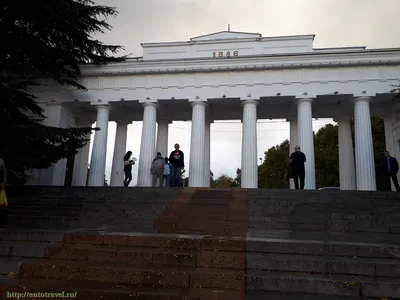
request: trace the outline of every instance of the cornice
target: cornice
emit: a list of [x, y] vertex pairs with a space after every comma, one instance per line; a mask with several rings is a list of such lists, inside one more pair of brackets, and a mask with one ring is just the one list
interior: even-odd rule
[[357, 51], [347, 51], [342, 53], [334, 52], [315, 52], [296, 54], [248, 56], [225, 58], [220, 59], [212, 58], [187, 59], [165, 60], [150, 60], [146, 61], [140, 60], [130, 60], [119, 63], [113, 63], [103, 66], [88, 65], [82, 66], [81, 70], [83, 76], [131, 75], [166, 73], [216, 72], [221, 71], [232, 71], [283, 68], [301, 68], [324, 67], [353, 66], [382, 65], [400, 65], [400, 48], [398, 49], [380, 49]]

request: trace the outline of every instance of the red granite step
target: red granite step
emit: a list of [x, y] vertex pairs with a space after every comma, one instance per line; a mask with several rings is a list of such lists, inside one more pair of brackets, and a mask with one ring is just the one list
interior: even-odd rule
[[[67, 293], [76, 293], [76, 297], [73, 299], [92, 300], [116, 299], [123, 300], [127, 299], [156, 300], [245, 300], [245, 293], [242, 291], [226, 290], [209, 288], [168, 288], [160, 289], [153, 287], [147, 287], [135, 285], [123, 284], [102, 283], [90, 281], [65, 281], [52, 279], [36, 278], [16, 278], [5, 282], [0, 282], [0, 299], [11, 299], [7, 296], [7, 292], [12, 293], [23, 293], [28, 292], [33, 293], [37, 292], [60, 293], [61, 290]], [[25, 297], [22, 299], [39, 299], [36, 297]]]
[[212, 251], [174, 250], [163, 248], [152, 248], [110, 245], [65, 244], [54, 244], [46, 248], [45, 253], [45, 258], [55, 260], [66, 260], [96, 262], [115, 262], [138, 266], [161, 266], [194, 267], [223, 268], [245, 269], [245, 256], [241, 252]]
[[155, 248], [162, 248], [174, 250], [197, 250], [226, 251], [245, 252], [246, 246], [246, 239], [241, 237], [207, 236], [197, 236], [169, 234], [144, 234], [122, 233], [96, 233], [79, 232], [66, 234], [65, 233], [63, 242], [67, 244], [78, 244], [101, 245], [113, 245]]
[[186, 268], [166, 267], [142, 268], [129, 265], [125, 263], [100, 263], [76, 261], [54, 260], [40, 260], [35, 262], [23, 264], [20, 269], [20, 276], [28, 277], [48, 278], [77, 281], [75, 280], [96, 281], [110, 283], [115, 283], [141, 285], [146, 285], [158, 287], [185, 287], [183, 288], [195, 287], [216, 288], [238, 290], [244, 290], [244, 286], [245, 274], [244, 270], [201, 268]]
[[53, 244], [45, 249], [45, 258], [55, 260], [73, 260], [93, 262], [111, 262], [126, 263], [130, 265], [143, 266], [150, 266], [155, 265], [159, 266], [194, 267], [196, 264], [196, 253], [192, 250], [181, 251], [177, 250], [173, 251], [165, 248], [152, 248], [125, 246], [96, 245], [78, 244]]

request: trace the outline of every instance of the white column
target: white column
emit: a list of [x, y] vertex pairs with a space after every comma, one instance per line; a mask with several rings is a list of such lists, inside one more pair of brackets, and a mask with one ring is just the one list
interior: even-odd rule
[[113, 157], [112, 168], [110, 183], [111, 186], [123, 186], [124, 176], [124, 165], [123, 158], [126, 152], [127, 137], [127, 133], [129, 121], [118, 121], [116, 129], [116, 136], [115, 140]]
[[338, 118], [338, 133], [339, 155], [339, 168], [340, 190], [356, 190], [356, 182], [355, 165], [354, 158], [353, 143], [351, 129], [350, 118], [342, 116]]
[[138, 177], [137, 186], [146, 187], [151, 187], [152, 183], [152, 176], [150, 172], [152, 162], [155, 157], [156, 127], [156, 123], [157, 111], [158, 103], [149, 102], [143, 104], [144, 108], [143, 119], [143, 123], [140, 149], [138, 171]]
[[316, 189], [315, 168], [314, 143], [313, 129], [312, 124], [312, 98], [301, 98], [297, 100], [298, 139], [300, 150], [304, 153], [306, 157], [305, 170], [305, 189]]
[[205, 185], [204, 181], [205, 157], [205, 109], [207, 105], [207, 102], [201, 101], [192, 102], [192, 116], [191, 139], [190, 152], [189, 175], [189, 187], [204, 187]]
[[105, 104], [100, 105], [96, 105], [97, 112], [96, 127], [101, 129], [95, 132], [94, 136], [90, 166], [88, 181], [88, 186], [104, 186], [105, 171], [106, 165], [107, 146], [108, 130], [109, 114], [110, 110], [110, 106]]
[[[294, 151], [294, 149], [297, 144], [298, 146], [298, 132], [297, 119], [293, 118], [289, 120], [290, 124], [290, 136], [289, 153], [289, 157]], [[295, 189], [294, 183], [293, 179], [289, 179], [289, 183], [290, 189]]]
[[355, 141], [355, 151], [356, 173], [357, 190], [375, 191], [376, 189], [375, 173], [373, 149], [371, 122], [369, 105], [370, 97], [362, 96], [362, 97], [353, 98], [354, 106]]
[[211, 124], [210, 120], [206, 120], [205, 123], [205, 141], [204, 145], [205, 157], [204, 162], [205, 160], [204, 177], [204, 187], [210, 187], [210, 170], [211, 172], [210, 163], [210, 130]]
[[[392, 121], [392, 117], [390, 116], [384, 118], [385, 141], [386, 146], [386, 150], [389, 151], [390, 155], [394, 157], [396, 156], [394, 144], [393, 134]], [[390, 180], [391, 184], [391, 190], [394, 191], [396, 190], [392, 180]], [[398, 175], [398, 179], [399, 177], [399, 172]]]
[[[42, 185], [60, 186], [64, 186], [65, 182], [65, 178], [67, 165], [67, 159], [61, 159], [47, 169], [43, 170], [39, 170], [40, 175], [39, 178], [39, 184]], [[47, 112], [47, 123], [46, 125], [55, 127], [64, 128], [68, 128], [68, 111], [63, 107], [62, 103], [57, 102], [53, 103], [48, 103], [46, 108]]]
[[241, 174], [241, 188], [258, 188], [258, 174], [257, 141], [257, 110], [258, 100], [251, 100], [246, 100], [242, 102], [243, 110], [242, 140], [242, 151]]
[[[72, 182], [72, 186], [86, 186], [88, 171], [89, 159], [90, 139], [90, 135], [88, 135], [89, 142], [83, 147], [81, 148], [75, 156], [74, 161], [73, 173]], [[80, 127], [92, 127], [92, 125], [90, 124], [85, 124]]]
[[168, 141], [169, 127], [170, 121], [163, 120], [158, 122], [157, 139], [156, 148], [156, 152], [161, 152], [162, 156], [167, 157], [169, 156], [168, 149]]

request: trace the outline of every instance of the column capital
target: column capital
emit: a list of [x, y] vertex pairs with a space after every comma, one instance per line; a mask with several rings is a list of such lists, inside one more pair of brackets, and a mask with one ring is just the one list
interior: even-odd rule
[[250, 105], [256, 105], [256, 107], [259, 103], [259, 98], [252, 98], [248, 99], [243, 98], [239, 99], [241, 100], [241, 106]]
[[316, 97], [317, 96], [309, 95], [303, 95], [301, 96], [296, 96], [295, 99], [295, 103], [298, 103], [296, 104], [307, 102], [312, 103]]
[[350, 100], [354, 103], [363, 102], [368, 102], [368, 104], [371, 100], [371, 97], [366, 95], [363, 95], [359, 96], [355, 96]]
[[192, 107], [195, 106], [202, 106], [207, 107], [208, 105], [208, 104], [207, 100], [189, 100], [190, 103]]
[[150, 108], [157, 109], [159, 106], [158, 101], [152, 102], [142, 102], [138, 101], [143, 104], [144, 109]]

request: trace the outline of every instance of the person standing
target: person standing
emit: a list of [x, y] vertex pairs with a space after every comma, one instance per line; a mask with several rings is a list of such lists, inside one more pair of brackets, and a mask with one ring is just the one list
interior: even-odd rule
[[391, 181], [390, 183], [391, 179], [396, 189], [396, 191], [400, 191], [400, 187], [398, 181], [397, 174], [399, 170], [399, 166], [398, 162], [396, 158], [390, 156], [390, 153], [386, 150], [384, 153], [385, 158], [384, 161], [384, 166], [383, 171], [384, 169], [385, 180], [389, 190], [391, 190]]
[[184, 167], [184, 153], [180, 150], [180, 146], [179, 144], [175, 144], [175, 150], [171, 152], [170, 156], [169, 157], [169, 161], [171, 165], [171, 186], [183, 187], [182, 186], [182, 177], [181, 179], [182, 170]]
[[[300, 151], [300, 146], [296, 145], [295, 148], [295, 152], [293, 152], [290, 156], [289, 160], [291, 171], [291, 177], [292, 177], [294, 181], [295, 189], [299, 189], [299, 188], [303, 190], [305, 185], [305, 167], [306, 157], [304, 153]], [[300, 182], [300, 188], [299, 185], [299, 180]]]
[[124, 187], [128, 187], [132, 179], [132, 165], [136, 164], [135, 163], [134, 161], [130, 160], [132, 153], [131, 151], [128, 151], [125, 155], [123, 159], [124, 159], [124, 177], [125, 175], [124, 182]]
[[160, 152], [158, 152], [156, 158], [153, 160], [150, 171], [152, 175], [152, 187], [155, 187], [157, 182], [157, 178], [159, 181], [159, 187], [163, 187], [164, 171], [164, 167], [165, 161]]
[[165, 187], [169, 187], [170, 185], [170, 178], [171, 168], [170, 166], [168, 157], [165, 157], [164, 170], [164, 185]]

